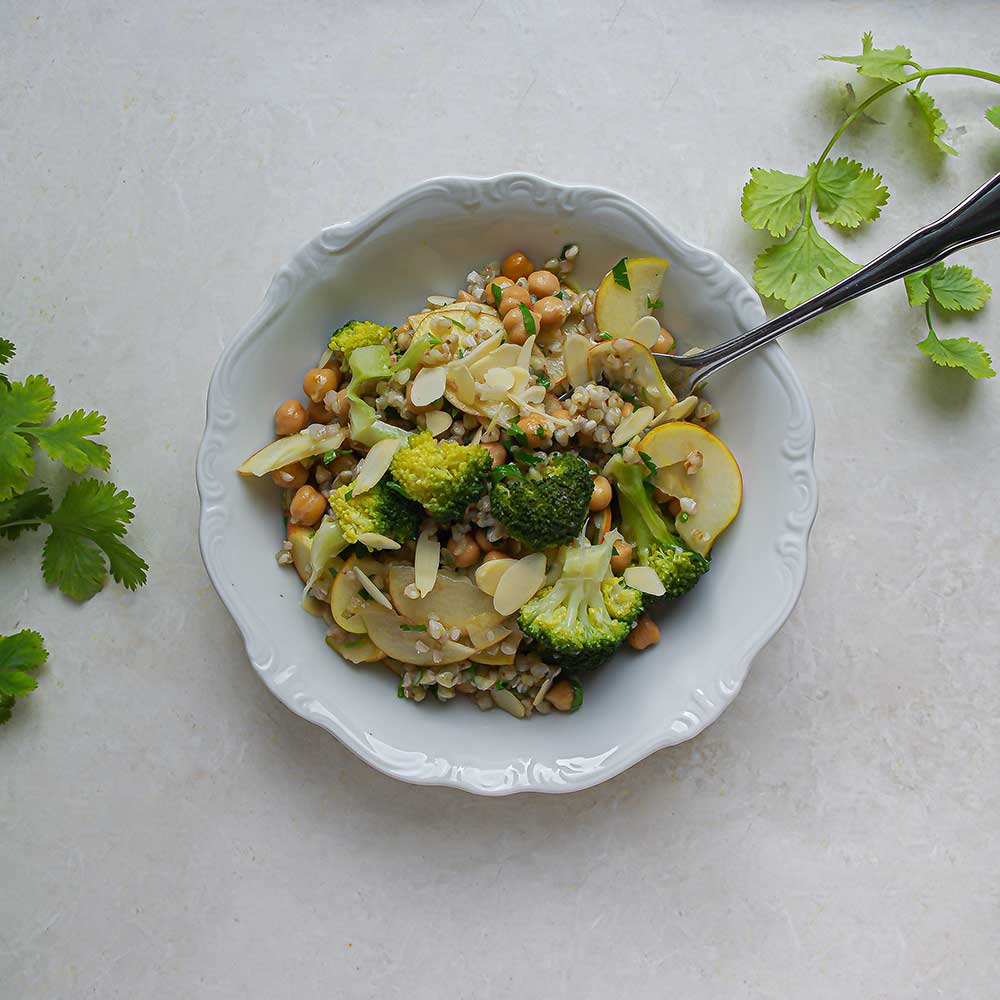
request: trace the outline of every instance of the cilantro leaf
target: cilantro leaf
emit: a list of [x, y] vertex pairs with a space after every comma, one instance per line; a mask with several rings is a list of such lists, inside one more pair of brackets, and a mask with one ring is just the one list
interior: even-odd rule
[[931, 140], [936, 148], [940, 151], [952, 155], [958, 155], [958, 151], [941, 138], [948, 129], [948, 125], [941, 112], [936, 105], [934, 98], [928, 92], [909, 88], [908, 92], [915, 102], [929, 130]]
[[939, 339], [934, 330], [930, 327], [927, 337], [917, 344], [918, 348], [936, 364], [945, 367], [962, 369], [975, 379], [993, 378], [996, 374], [991, 365], [991, 358], [982, 345], [966, 337]]
[[[0, 338], [0, 365], [8, 363], [13, 357], [15, 353], [15, 345], [10, 341], [4, 338]], [[8, 378], [4, 373], [0, 372], [0, 387], [9, 387], [10, 383]]]
[[931, 298], [940, 307], [948, 311], [977, 311], [983, 307], [991, 295], [992, 289], [986, 282], [974, 275], [970, 268], [960, 265], [946, 266], [942, 263], [938, 263], [908, 276], [904, 279], [910, 306], [923, 305]]
[[766, 229], [772, 236], [783, 237], [802, 220], [802, 198], [809, 181], [806, 177], [757, 167], [751, 169], [751, 177], [744, 187], [741, 202], [742, 217], [756, 230]]
[[909, 74], [909, 68], [919, 68], [918, 64], [913, 62], [911, 50], [904, 46], [897, 46], [892, 49], [876, 49], [873, 45], [873, 34], [867, 31], [862, 38], [862, 54], [851, 56], [824, 55], [822, 59], [856, 65], [859, 73], [871, 78], [888, 82], [902, 83]]
[[107, 469], [110, 463], [110, 454], [104, 445], [88, 440], [90, 436], [102, 433], [105, 429], [105, 417], [96, 411], [86, 412], [81, 409], [62, 417], [51, 425], [31, 428], [28, 432], [36, 438], [49, 457], [75, 472], [83, 472], [92, 467]]
[[623, 257], [619, 262], [614, 265], [611, 272], [613, 277], [614, 283], [622, 287], [627, 290], [631, 290], [630, 280], [627, 267], [627, 257]]
[[889, 197], [888, 189], [883, 185], [881, 175], [846, 156], [833, 161], [824, 160], [817, 170], [811, 167], [810, 172], [814, 177], [816, 205], [819, 216], [828, 223], [849, 228], [856, 228], [863, 222], [873, 222], [880, 214], [880, 207], [886, 203]]
[[48, 658], [41, 635], [31, 630], [23, 630], [14, 634], [0, 637], [0, 725], [9, 720], [15, 699], [27, 695], [37, 687], [37, 682], [33, 674]]
[[769, 247], [755, 261], [754, 280], [761, 294], [782, 301], [788, 309], [797, 305], [853, 273], [858, 267], [820, 235], [808, 220], [795, 233], [789, 241]]
[[[16, 539], [22, 531], [37, 530], [41, 522], [52, 510], [52, 503], [47, 491], [43, 488], [36, 488], [0, 502], [0, 536], [12, 540]], [[20, 524], [23, 521], [38, 521], [39, 523]]]
[[70, 483], [59, 507], [45, 518], [52, 531], [43, 548], [42, 570], [46, 581], [57, 586], [70, 597], [82, 601], [93, 596], [102, 588], [106, 571], [105, 560], [114, 580], [131, 590], [146, 582], [147, 564], [120, 540], [133, 517], [134, 501], [125, 490], [116, 492], [115, 484], [89, 479]]
[[662, 308], [664, 304], [662, 299], [653, 299], [647, 293], [646, 300], [647, 309], [651, 311], [657, 309]]
[[519, 307], [526, 334], [529, 336], [536, 334], [537, 330], [535, 320], [533, 315], [525, 304], [519, 302]]
[[988, 109], [985, 113], [985, 119], [1000, 130], [1000, 105]]

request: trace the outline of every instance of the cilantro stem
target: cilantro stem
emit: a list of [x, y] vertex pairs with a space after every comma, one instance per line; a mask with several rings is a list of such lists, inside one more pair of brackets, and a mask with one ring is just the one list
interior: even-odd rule
[[840, 138], [861, 114], [885, 95], [906, 84], [916, 82], [920, 85], [927, 78], [932, 76], [953, 75], [972, 77], [1000, 85], [1000, 75], [981, 70], [964, 67], [940, 67], [929, 69], [921, 69], [897, 83], [891, 82], [874, 92], [858, 105], [839, 127], [815, 163], [817, 169], [826, 159]]
[[14, 527], [31, 526], [38, 526], [44, 523], [42, 519], [24, 519], [0, 524], [0, 530]]

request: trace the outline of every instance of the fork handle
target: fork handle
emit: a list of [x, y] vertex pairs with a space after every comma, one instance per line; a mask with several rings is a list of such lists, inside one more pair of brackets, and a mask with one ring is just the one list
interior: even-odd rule
[[846, 278], [810, 299], [750, 331], [708, 350], [689, 356], [662, 355], [674, 364], [698, 370], [690, 377], [691, 388], [740, 358], [804, 323], [868, 292], [939, 261], [955, 251], [1000, 236], [1000, 173], [997, 174], [950, 212], [934, 222], [920, 229]]

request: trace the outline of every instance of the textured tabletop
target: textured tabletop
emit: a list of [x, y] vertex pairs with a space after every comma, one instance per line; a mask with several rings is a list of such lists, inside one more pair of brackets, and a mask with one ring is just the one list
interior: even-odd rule
[[[787, 625], [759, 655], [738, 702], [704, 734], [595, 789], [568, 796], [485, 800], [438, 788], [409, 787], [379, 775], [272, 698], [247, 664], [238, 633], [210, 586], [197, 551], [194, 467], [209, 374], [221, 348], [252, 313], [276, 267], [323, 225], [356, 215], [427, 175], [522, 170], [621, 189], [687, 237], [721, 252], [746, 274], [764, 241], [740, 220], [740, 190], [753, 164], [801, 171], [834, 129], [850, 67], [816, 61], [821, 52], [855, 52], [865, 28], [883, 45], [908, 44], [923, 63], [1000, 67], [994, 3], [647, 2], [195, 3], [64, 4], [41, 1], [0, 10], [0, 332], [20, 345], [14, 374], [49, 373], [63, 407], [98, 407], [108, 415], [114, 477], [138, 499], [133, 541], [151, 563], [150, 584], [135, 596], [113, 587], [80, 608], [43, 586], [36, 539], [1, 544], [0, 631], [38, 627], [52, 652], [38, 689], [0, 734], [0, 998], [572, 998], [985, 998], [996, 995], [1000, 960], [1000, 670], [999, 385], [936, 369], [915, 349], [923, 320], [898, 287], [884, 288], [784, 342], [815, 406], [821, 499], [805, 592]], [[839, 146], [881, 170], [893, 195], [876, 225], [838, 243], [861, 260], [948, 208], [1000, 167], [1000, 135], [981, 119], [999, 88], [945, 80], [932, 89], [946, 106], [958, 159], [925, 151], [912, 110], [898, 101]], [[1000, 302], [947, 330], [983, 339], [1000, 356]], [[1000, 243], [963, 255], [1000, 288]]]

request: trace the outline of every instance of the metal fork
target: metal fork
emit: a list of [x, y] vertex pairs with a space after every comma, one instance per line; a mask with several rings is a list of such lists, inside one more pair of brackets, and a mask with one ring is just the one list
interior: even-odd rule
[[[936, 221], [920, 229], [840, 282], [810, 299], [750, 331], [717, 346], [692, 355], [653, 354], [666, 378], [688, 394], [725, 367], [800, 325], [866, 293], [937, 262], [958, 250], [1000, 236], [1000, 172], [954, 209]], [[679, 378], [675, 366], [694, 371]]]

